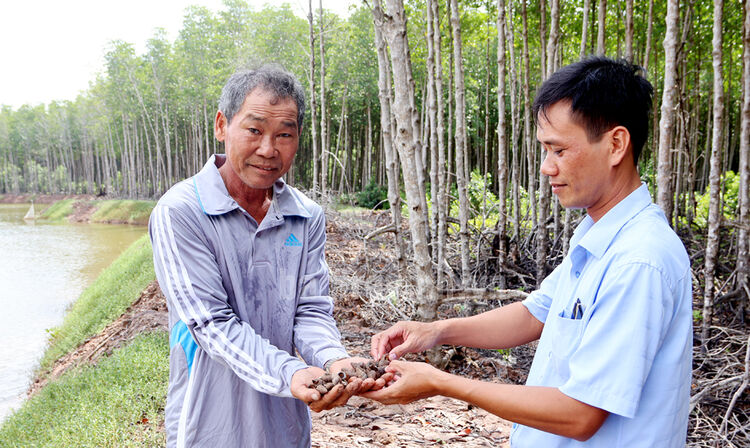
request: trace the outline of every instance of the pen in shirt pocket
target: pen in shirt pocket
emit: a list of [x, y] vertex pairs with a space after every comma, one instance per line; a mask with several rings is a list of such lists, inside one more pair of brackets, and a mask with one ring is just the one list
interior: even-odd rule
[[581, 319], [583, 315], [583, 307], [579, 298], [578, 300], [577, 298], [572, 311], [571, 318], [575, 320], [580, 319]]

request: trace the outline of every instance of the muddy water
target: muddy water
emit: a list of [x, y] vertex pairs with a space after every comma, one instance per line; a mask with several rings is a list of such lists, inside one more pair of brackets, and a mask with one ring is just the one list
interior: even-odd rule
[[[146, 227], [135, 226], [96, 224], [50, 224], [26, 222], [22, 219], [30, 204], [0, 204], [0, 421], [22, 402], [33, 372], [44, 350], [49, 329], [61, 324], [66, 309], [96, 277], [106, 267], [133, 242], [146, 232]], [[36, 206], [37, 212], [43, 207]]]

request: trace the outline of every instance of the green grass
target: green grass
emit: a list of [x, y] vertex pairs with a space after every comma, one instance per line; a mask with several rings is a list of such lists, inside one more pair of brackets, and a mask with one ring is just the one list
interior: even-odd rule
[[44, 211], [41, 216], [41, 218], [50, 221], [61, 221], [65, 220], [68, 216], [72, 214], [73, 210], [74, 199], [66, 199], [54, 203], [46, 209]]
[[147, 224], [151, 212], [155, 205], [155, 201], [131, 200], [106, 200], [102, 201], [98, 201], [97, 209], [91, 217], [91, 222], [113, 222], [143, 225]]
[[40, 363], [40, 371], [47, 370], [54, 361], [83, 342], [89, 337], [99, 332], [108, 324], [117, 318], [138, 298], [140, 293], [155, 277], [151, 245], [147, 234], [134, 243], [107, 268], [99, 275], [93, 284], [84, 291], [67, 314], [61, 326], [49, 331], [51, 335], [50, 345]]
[[66, 373], [58, 380], [48, 385], [6, 420], [0, 430], [0, 447], [146, 447], [165, 446], [165, 437], [159, 426], [163, 423], [169, 370], [167, 359], [169, 350], [167, 332], [157, 332], [139, 336], [130, 344], [102, 360], [95, 367], [89, 366]]

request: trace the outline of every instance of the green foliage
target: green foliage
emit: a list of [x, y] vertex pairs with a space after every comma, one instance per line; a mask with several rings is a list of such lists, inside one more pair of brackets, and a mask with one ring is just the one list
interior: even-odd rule
[[59, 327], [51, 331], [50, 345], [39, 364], [42, 370], [49, 368], [55, 360], [80, 344], [89, 337], [99, 332], [108, 324], [118, 317], [138, 298], [140, 293], [155, 277], [151, 245], [147, 234], [128, 247], [125, 252], [100, 274], [93, 284], [86, 289], [74, 304]]
[[[720, 185], [723, 187], [722, 193], [723, 213], [724, 218], [728, 220], [733, 220], [737, 213], [740, 177], [732, 171], [728, 171], [721, 175]], [[705, 229], [708, 223], [708, 219], [710, 202], [710, 184], [702, 195], [696, 195], [696, 212], [692, 224], [699, 229]], [[685, 219], [681, 217], [682, 224], [687, 225]]]
[[118, 447], [163, 446], [166, 442], [162, 429], [169, 371], [167, 359], [169, 351], [168, 336], [164, 331], [139, 336], [124, 348], [119, 349], [96, 365], [74, 370], [48, 385], [6, 420], [0, 429], [0, 447]]
[[67, 199], [56, 202], [49, 207], [42, 213], [41, 218], [51, 221], [62, 221], [64, 220], [73, 213], [73, 207], [74, 199]]
[[91, 216], [91, 222], [123, 223], [139, 225], [144, 225], [148, 224], [149, 216], [155, 205], [155, 201], [133, 200], [105, 200], [98, 203], [96, 212]]
[[356, 194], [356, 203], [358, 206], [370, 209], [389, 209], [390, 205], [387, 199], [387, 187], [378, 185], [374, 179], [372, 179], [365, 189]]

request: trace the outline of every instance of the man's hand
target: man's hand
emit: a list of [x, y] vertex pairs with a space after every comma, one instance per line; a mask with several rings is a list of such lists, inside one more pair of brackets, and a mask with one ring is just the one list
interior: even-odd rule
[[312, 380], [321, 376], [326, 372], [322, 369], [317, 367], [307, 367], [309, 368], [299, 370], [293, 375], [290, 387], [293, 396], [307, 404], [313, 412], [319, 412], [343, 405], [347, 402], [350, 397], [358, 392], [362, 384], [362, 380], [358, 379], [352, 379], [346, 386], [339, 384], [322, 396], [312, 385]]
[[435, 322], [431, 323], [425, 323], [409, 321], [401, 321], [388, 329], [376, 334], [371, 341], [371, 356], [375, 359], [380, 359], [383, 355], [388, 354], [390, 360], [398, 359], [405, 354], [420, 352], [432, 348], [438, 343], [440, 332]]
[[366, 398], [378, 401], [384, 404], [407, 404], [417, 400], [441, 394], [440, 383], [450, 379], [450, 374], [439, 370], [429, 364], [420, 362], [392, 361], [386, 369], [390, 373], [395, 375], [395, 379], [386, 387], [380, 390], [368, 392], [360, 395]]

